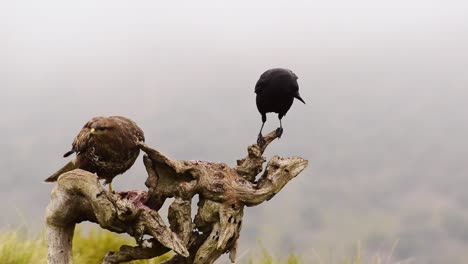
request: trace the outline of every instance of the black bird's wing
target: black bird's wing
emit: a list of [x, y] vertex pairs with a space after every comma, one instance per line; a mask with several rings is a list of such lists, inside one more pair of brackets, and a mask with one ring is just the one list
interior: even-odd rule
[[298, 79], [297, 75], [290, 70], [288, 69], [278, 68], [274, 68], [264, 72], [260, 77], [256, 84], [255, 89], [255, 93], [259, 93], [262, 92], [263, 88], [267, 86], [271, 81], [276, 82], [280, 81], [281, 79], [293, 84], [292, 86], [287, 86], [289, 87], [285, 88], [294, 93], [297, 92], [299, 88], [297, 83], [297, 79]]
[[267, 70], [269, 71], [264, 72], [260, 77], [256, 84], [255, 89], [255, 93], [257, 94], [261, 93], [263, 89], [268, 83], [271, 78], [271, 76], [272, 70]]

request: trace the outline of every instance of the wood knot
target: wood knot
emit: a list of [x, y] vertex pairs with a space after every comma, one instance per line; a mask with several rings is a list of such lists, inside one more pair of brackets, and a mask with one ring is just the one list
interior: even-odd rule
[[213, 176], [215, 179], [219, 180], [224, 179], [225, 176], [224, 175], [222, 172], [215, 172]]
[[279, 164], [276, 162], [271, 162], [270, 165], [274, 170], [275, 168], [275, 170], [280, 168], [280, 164]]
[[217, 183], [213, 184], [213, 189], [212, 187], [213, 192], [219, 193], [223, 193], [225, 190], [224, 185], [220, 183]]

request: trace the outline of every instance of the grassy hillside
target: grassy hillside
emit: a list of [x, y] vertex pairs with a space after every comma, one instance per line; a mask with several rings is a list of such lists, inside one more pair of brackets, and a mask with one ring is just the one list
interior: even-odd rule
[[[0, 263], [5, 264], [28, 264], [35, 263], [39, 264], [46, 263], [47, 252], [44, 234], [30, 236], [27, 232], [20, 229], [15, 230], [6, 230], [0, 231]], [[104, 230], [92, 229], [86, 232], [79, 228], [75, 232], [73, 248], [74, 263], [79, 264], [101, 263], [103, 256], [109, 251], [116, 251], [122, 244], [133, 245], [133, 239], [122, 235], [118, 235]], [[291, 253], [286, 257], [273, 256], [271, 252], [264, 248], [252, 256], [242, 256], [238, 263], [258, 264], [295, 264], [306, 263], [301, 257], [294, 253]], [[367, 263], [380, 264], [380, 263], [391, 264], [388, 262], [384, 262], [379, 258], [372, 259], [371, 262], [364, 262], [359, 249], [354, 256], [335, 261], [328, 260], [317, 255], [317, 259], [313, 263], [322, 264], [358, 264]], [[142, 261], [137, 261], [131, 262], [137, 264], [157, 264], [171, 257], [171, 252], [158, 258]]]
[[[44, 234], [29, 236], [26, 231], [19, 230], [4, 230], [0, 232], [0, 263], [5, 264], [27, 264], [38, 263], [36, 264], [46, 263], [47, 252]], [[118, 235], [104, 230], [92, 229], [86, 232], [78, 228], [75, 232], [73, 246], [74, 263], [81, 264], [100, 263], [104, 255], [110, 251], [116, 251], [123, 244], [131, 245], [135, 244], [133, 239], [122, 235]], [[268, 264], [281, 263], [296, 264], [300, 263], [299, 258], [292, 254], [288, 258], [276, 260], [265, 250], [260, 258], [250, 258], [248, 263], [263, 263]], [[160, 257], [149, 260], [131, 262], [135, 264], [156, 264], [168, 259], [172, 255], [169, 253]]]
[[[0, 263], [5, 264], [15, 264], [46, 263], [47, 252], [44, 234], [29, 236], [27, 233], [20, 230], [8, 231], [3, 230], [0, 234]], [[116, 251], [122, 244], [134, 245], [133, 239], [120, 235], [114, 234], [104, 230], [93, 229], [85, 232], [80, 229], [76, 229], [74, 237], [73, 248], [74, 263], [79, 264], [100, 263], [104, 255], [110, 251]], [[136, 263], [141, 264], [145, 263], [150, 264], [155, 264], [169, 258], [171, 255], [166, 255], [147, 261], [136, 261], [131, 263]]]

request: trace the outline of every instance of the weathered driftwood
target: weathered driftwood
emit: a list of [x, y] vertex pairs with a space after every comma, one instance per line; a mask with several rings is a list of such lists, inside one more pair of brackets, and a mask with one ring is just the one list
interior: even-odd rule
[[[270, 199], [284, 187], [286, 183], [299, 174], [307, 165], [307, 161], [299, 157], [283, 158], [275, 156], [269, 161], [263, 174], [257, 179], [265, 159], [262, 155], [266, 148], [277, 136], [275, 130], [265, 136], [265, 143], [262, 147], [255, 144], [248, 147], [248, 156], [237, 161], [237, 166], [232, 168], [223, 163], [175, 160], [142, 143], [141, 148], [145, 153], [144, 162], [148, 175], [146, 183], [148, 191], [136, 191], [113, 194], [106, 191], [102, 188], [94, 174], [81, 170], [75, 170], [61, 175], [52, 193], [46, 214], [48, 253], [48, 263], [71, 263], [71, 251], [74, 225], [83, 221], [97, 222], [101, 227], [117, 233], [127, 233], [136, 239], [138, 247], [122, 246], [119, 252], [110, 252], [104, 258], [103, 263], [120, 263], [132, 260], [153, 258], [172, 250], [176, 253], [167, 263], [196, 263], [205, 264], [212, 263], [227, 251], [233, 263], [235, 260], [242, 222], [244, 206], [253, 206]], [[168, 216], [170, 227], [166, 226], [157, 212], [168, 198], [176, 197], [170, 206]], [[199, 194], [198, 210], [194, 220], [191, 216], [192, 198]], [[144, 240], [143, 235], [149, 235], [152, 239]]]

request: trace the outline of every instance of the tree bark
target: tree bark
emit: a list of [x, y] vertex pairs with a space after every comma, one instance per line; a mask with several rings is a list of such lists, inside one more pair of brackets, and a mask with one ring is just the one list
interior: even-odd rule
[[[122, 246], [119, 252], [110, 252], [105, 257], [103, 263], [120, 263], [133, 260], [153, 258], [172, 250], [177, 254], [165, 263], [194, 263], [207, 264], [212, 263], [223, 254], [229, 252], [231, 261], [235, 260], [245, 206], [253, 206], [270, 199], [290, 181], [306, 168], [308, 161], [299, 157], [282, 158], [276, 155], [269, 161], [263, 174], [257, 180], [257, 175], [262, 171], [265, 158], [262, 156], [266, 148], [277, 137], [274, 131], [265, 136], [265, 143], [262, 147], [255, 144], [248, 147], [248, 155], [237, 161], [237, 166], [232, 168], [223, 163], [196, 160], [186, 161], [173, 159], [158, 151], [144, 144], [139, 145], [145, 153], [144, 164], [148, 174], [148, 178], [145, 183], [149, 191], [137, 191], [117, 193], [109, 193], [103, 189], [95, 175], [82, 170], [76, 170], [62, 174], [59, 178], [46, 211], [46, 235], [48, 247], [48, 263], [72, 263], [71, 251], [74, 225], [83, 221], [95, 222], [104, 228], [117, 233], [127, 233], [136, 239], [138, 247]], [[171, 227], [166, 226], [157, 212], [168, 198], [176, 198], [169, 208], [168, 219]], [[198, 211], [193, 221], [191, 215], [191, 202], [194, 195], [199, 195]], [[144, 240], [143, 235], [149, 235], [152, 239]]]

